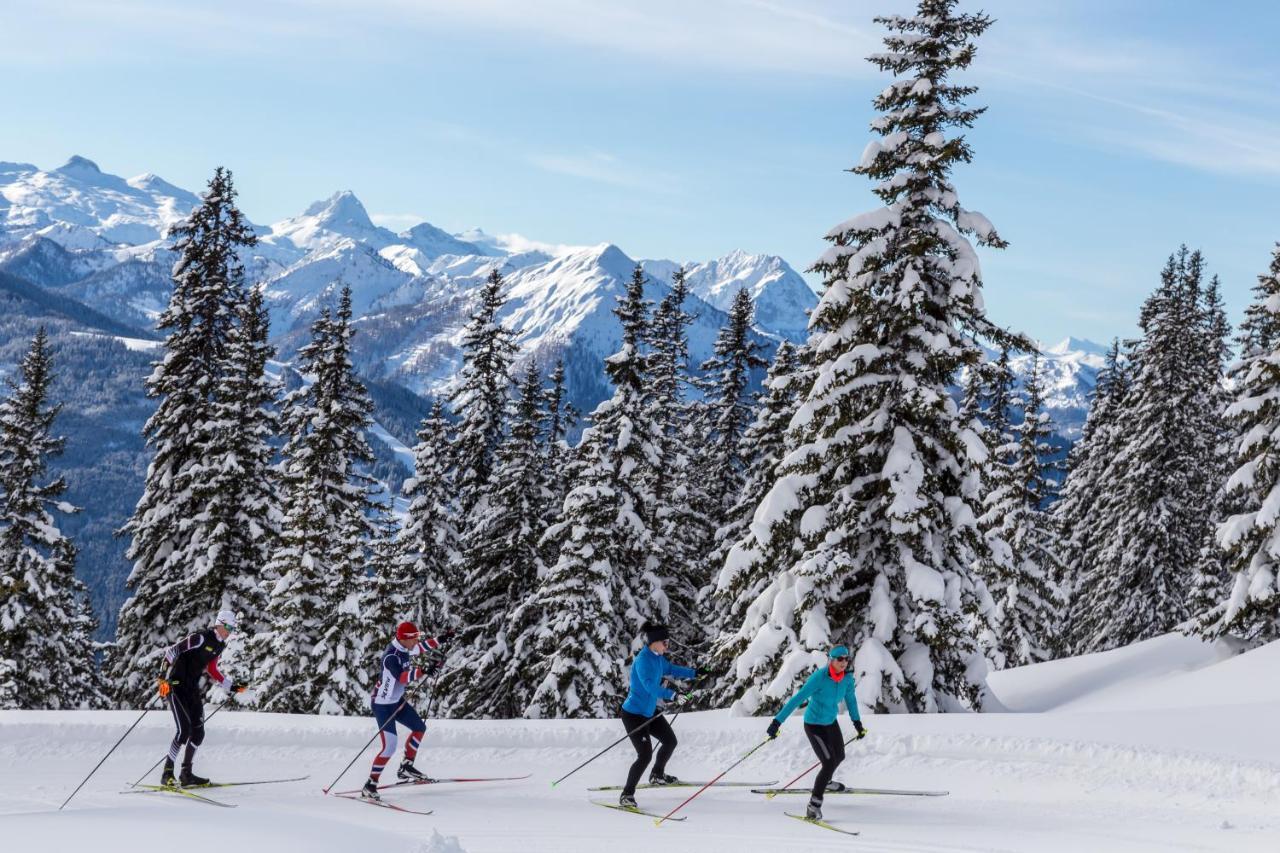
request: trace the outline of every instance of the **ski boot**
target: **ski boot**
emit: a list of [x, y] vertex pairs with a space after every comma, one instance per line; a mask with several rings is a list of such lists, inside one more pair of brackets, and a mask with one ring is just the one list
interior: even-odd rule
[[416, 768], [411, 760], [405, 760], [400, 764], [397, 774], [398, 779], [405, 782], [422, 783], [431, 783], [436, 781], [436, 780], [422, 773]]
[[183, 765], [178, 781], [182, 787], [193, 787], [209, 785], [210, 779], [203, 777], [194, 774], [190, 765]]
[[829, 792], [842, 792], [847, 790], [847, 786], [843, 783], [833, 780], [828, 783], [825, 790]]
[[664, 772], [652, 772], [649, 778], [649, 784], [653, 786], [662, 786], [677, 785], [681, 783], [678, 778]]
[[811, 821], [819, 821], [823, 820], [820, 802], [816, 802], [811, 800], [806, 807], [805, 819]]
[[381, 797], [379, 793], [377, 783], [372, 779], [368, 779], [362, 789], [360, 795], [362, 799], [377, 801], [381, 802]]
[[634, 795], [624, 793], [619, 796], [619, 807], [626, 809], [639, 809]]
[[174, 765], [172, 760], [165, 760], [160, 783], [161, 786], [176, 787], [178, 783], [174, 775]]

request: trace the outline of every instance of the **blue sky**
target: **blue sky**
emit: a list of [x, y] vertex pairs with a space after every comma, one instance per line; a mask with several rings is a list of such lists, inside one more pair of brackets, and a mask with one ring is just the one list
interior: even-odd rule
[[[888, 81], [863, 59], [880, 45], [872, 16], [912, 8], [899, 0], [644, 0], [418, 0], [191, 2], [151, 0], [9, 0], [0, 41], [0, 72], [6, 80], [0, 158], [54, 167], [77, 152], [118, 174], [154, 173], [196, 189], [218, 163], [234, 169], [244, 209], [256, 222], [278, 221], [337, 189], [353, 189], [379, 221], [398, 230], [423, 219], [454, 231], [473, 226], [568, 245], [614, 241], [633, 257], [710, 258], [735, 248], [779, 254], [801, 269], [825, 248], [820, 236], [833, 224], [876, 204], [865, 180], [847, 173], [869, 138], [870, 100]], [[1280, 57], [1274, 49], [1280, 6], [1267, 2], [1206, 3], [1177, 0], [994, 0], [980, 6], [997, 18], [969, 75], [989, 109], [971, 135], [977, 159], [955, 175], [963, 204], [987, 214], [1012, 246], [982, 253], [990, 316], [1049, 342], [1071, 335], [1101, 340], [1133, 332], [1138, 305], [1156, 281], [1163, 260], [1181, 241], [1203, 249], [1237, 317], [1280, 234]]]

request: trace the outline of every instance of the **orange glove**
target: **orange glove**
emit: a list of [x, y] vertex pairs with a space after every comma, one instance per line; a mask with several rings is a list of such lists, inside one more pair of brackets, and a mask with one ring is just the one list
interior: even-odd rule
[[166, 679], [162, 677], [157, 679], [158, 691], [159, 695], [163, 698], [167, 698], [171, 691], [171, 683]]

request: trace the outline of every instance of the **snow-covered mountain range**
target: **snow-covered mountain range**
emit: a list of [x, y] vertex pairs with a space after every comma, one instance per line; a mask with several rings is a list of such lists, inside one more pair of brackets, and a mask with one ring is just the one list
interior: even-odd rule
[[[601, 362], [618, 344], [619, 328], [611, 309], [638, 260], [648, 278], [648, 296], [656, 301], [668, 292], [671, 275], [683, 264], [693, 292], [687, 309], [698, 318], [689, 333], [693, 363], [706, 359], [735, 291], [746, 287], [756, 305], [756, 330], [762, 343], [802, 339], [816, 296], [802, 277], [780, 257], [736, 251], [716, 260], [683, 262], [632, 258], [614, 244], [580, 247], [538, 243], [511, 235], [498, 238], [479, 229], [453, 235], [425, 221], [401, 233], [376, 225], [356, 195], [346, 190], [309, 205], [302, 213], [267, 226], [254, 225], [260, 241], [246, 260], [252, 279], [266, 286], [274, 335], [285, 358], [304, 340], [310, 319], [346, 285], [351, 287], [358, 325], [357, 358], [362, 372], [430, 395], [448, 391], [460, 361], [459, 340], [478, 285], [496, 267], [508, 278], [510, 298], [503, 319], [519, 331], [523, 356], [536, 356], [540, 364], [565, 356], [571, 400], [587, 411], [608, 393]], [[31, 164], [0, 162], [0, 269], [79, 301], [117, 321], [146, 331], [168, 299], [172, 259], [164, 233], [199, 203], [198, 195], [150, 174], [128, 179], [102, 172], [91, 160], [77, 156], [50, 172]], [[1092, 343], [1070, 339], [1042, 353], [1050, 409], [1066, 437], [1078, 433], [1103, 349]], [[1025, 370], [1030, 356], [1020, 356], [1015, 365]]]

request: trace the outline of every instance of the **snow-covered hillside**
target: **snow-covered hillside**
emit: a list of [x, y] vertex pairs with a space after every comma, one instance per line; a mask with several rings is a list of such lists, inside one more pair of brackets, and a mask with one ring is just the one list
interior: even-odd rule
[[[535, 242], [513, 235], [495, 236], [478, 229], [456, 236], [425, 222], [398, 234], [376, 224], [355, 194], [342, 190], [271, 226], [254, 226], [261, 241], [246, 260], [252, 279], [266, 284], [274, 336], [291, 350], [321, 306], [332, 302], [343, 285], [352, 287], [355, 313], [365, 332], [356, 342], [361, 368], [371, 375], [403, 382], [418, 392], [447, 393], [458, 363], [457, 345], [476, 287], [495, 267], [512, 278], [512, 301], [504, 318], [520, 329], [525, 355], [568, 358], [569, 398], [587, 410], [606, 395], [602, 358], [616, 347], [618, 328], [610, 313], [620, 283], [636, 263], [614, 246], [579, 247]], [[172, 258], [161, 235], [197, 203], [197, 197], [150, 175], [127, 180], [105, 173], [79, 156], [50, 173], [29, 164], [0, 165], [0, 268], [47, 288], [57, 288], [116, 319], [142, 329], [150, 325], [164, 304]], [[800, 339], [816, 296], [782, 258], [736, 252], [718, 260], [688, 264], [694, 295], [687, 308], [700, 318], [693, 332], [692, 357], [696, 364], [710, 355], [715, 330], [725, 320], [723, 310], [738, 287], [746, 287], [757, 302], [757, 327], [762, 340]], [[653, 299], [662, 298], [674, 263], [644, 262], [654, 280]]]
[[[419, 788], [391, 793], [394, 801], [435, 814], [409, 815], [326, 797], [320, 792], [373, 731], [368, 720], [224, 712], [211, 719], [198, 767], [223, 780], [309, 775], [307, 781], [207, 793], [237, 808], [221, 809], [163, 794], [118, 795], [164, 752], [172, 728], [166, 715], [153, 711], [63, 813], [53, 811], [138, 715], [131, 712], [0, 712], [0, 758], [9, 770], [0, 780], [0, 806], [7, 845], [17, 849], [133, 851], [158, 839], [198, 838], [245, 853], [301, 849], [317, 853], [374, 849], [388, 853], [599, 853], [650, 853], [655, 850], [731, 853], [857, 849], [880, 853], [988, 851], [1151, 853], [1179, 851], [1274, 851], [1280, 838], [1280, 740], [1270, 736], [1280, 705], [1280, 643], [1235, 656], [1192, 639], [1168, 636], [1121, 650], [1000, 673], [992, 687], [1009, 707], [1043, 706], [1045, 710], [1023, 713], [866, 716], [870, 736], [854, 745], [836, 778], [861, 787], [946, 789], [948, 797], [827, 796], [827, 818], [861, 832], [856, 840], [783, 817], [802, 806], [801, 798], [766, 799], [743, 788], [712, 789], [682, 811], [688, 821], [655, 827], [652, 820], [590, 806], [588, 786], [619, 783], [631, 758], [622, 746], [556, 788], [551, 781], [619, 737], [618, 721], [443, 721], [430, 723], [420, 763], [437, 775], [533, 775], [528, 780]], [[710, 712], [681, 715], [675, 724], [681, 743], [669, 770], [685, 778], [708, 778], [763, 740], [764, 720]], [[798, 716], [728, 779], [785, 782], [813, 762]], [[641, 805], [666, 812], [692, 793], [691, 789], [641, 790]], [[371, 752], [337, 786], [343, 791], [357, 786]]]

